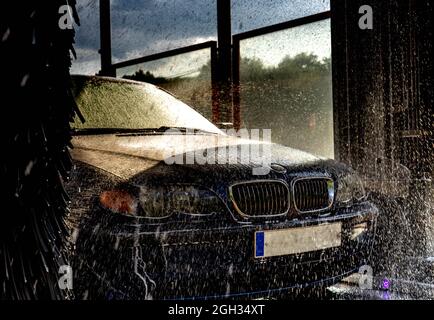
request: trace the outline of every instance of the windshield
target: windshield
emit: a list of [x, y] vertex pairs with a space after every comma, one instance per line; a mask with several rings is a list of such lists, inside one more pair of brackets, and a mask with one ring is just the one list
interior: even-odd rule
[[73, 76], [73, 92], [76, 98], [76, 102], [85, 120], [83, 124], [77, 116], [71, 127], [76, 130], [101, 129], [120, 129], [125, 131], [132, 130], [162, 128], [188, 128], [197, 129], [214, 133], [222, 133], [217, 127], [187, 105], [166, 92], [150, 84], [118, 81], [105, 78], [78, 76]]

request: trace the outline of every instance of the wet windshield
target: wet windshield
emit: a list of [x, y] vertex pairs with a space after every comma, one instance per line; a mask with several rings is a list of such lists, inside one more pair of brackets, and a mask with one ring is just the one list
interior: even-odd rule
[[72, 126], [75, 130], [104, 129], [138, 130], [160, 128], [191, 128], [216, 133], [222, 133], [219, 129], [190, 107], [166, 92], [150, 84], [145, 83], [141, 84], [130, 82], [116, 81], [93, 77], [73, 76], [73, 90], [79, 109], [86, 120], [83, 124], [77, 116]]

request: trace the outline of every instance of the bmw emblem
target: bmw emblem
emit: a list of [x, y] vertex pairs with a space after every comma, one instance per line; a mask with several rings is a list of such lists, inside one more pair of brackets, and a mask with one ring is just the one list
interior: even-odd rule
[[281, 165], [274, 163], [273, 162], [270, 166], [272, 170], [276, 172], [281, 174], [285, 174], [287, 172], [286, 168]]

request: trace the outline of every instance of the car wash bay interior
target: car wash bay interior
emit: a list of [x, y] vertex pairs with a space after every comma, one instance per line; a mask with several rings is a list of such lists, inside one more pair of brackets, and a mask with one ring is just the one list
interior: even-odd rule
[[[393, 276], [418, 282], [433, 283], [434, 236], [433, 231], [433, 139], [433, 61], [434, 55], [432, 43], [433, 9], [431, 1], [339, 1], [332, 1], [332, 27], [335, 146], [338, 159], [350, 163], [365, 179], [367, 188], [382, 209], [378, 242], [377, 259], [379, 269], [385, 268]], [[366, 4], [371, 4], [374, 22], [372, 30], [360, 30], [358, 23], [361, 16], [357, 9]]]
[[[243, 53], [259, 45], [261, 37], [272, 46], [285, 39], [295, 42], [300, 34], [306, 43], [316, 41], [327, 51], [327, 41], [330, 41], [331, 67], [327, 67], [327, 54], [317, 61], [308, 56], [299, 56], [297, 60], [285, 60], [293, 65], [304, 59], [317, 67], [315, 77], [296, 78], [300, 86], [307, 83], [314, 94], [308, 96], [306, 87], [296, 93], [305, 101], [310, 105], [291, 110], [292, 115], [289, 119], [303, 119], [305, 131], [293, 132], [298, 128], [274, 119], [271, 123], [278, 123], [279, 137], [296, 136], [308, 151], [349, 163], [361, 174], [372, 199], [383, 209], [379, 225], [378, 249], [373, 263], [376, 270], [394, 278], [404, 278], [416, 282], [433, 283], [434, 234], [433, 229], [433, 116], [433, 90], [432, 3], [427, 0], [418, 1], [414, 0], [331, 0], [330, 11], [320, 12], [293, 20], [233, 35], [231, 25], [231, 0], [217, 0], [217, 40], [112, 64], [110, 24], [110, 0], [100, 0], [101, 50], [101, 75], [124, 76], [133, 71], [138, 72], [133, 67], [161, 59], [166, 59], [203, 50], [209, 59], [209, 82], [206, 90], [193, 99], [186, 97], [185, 102], [203, 104], [199, 111], [221, 127], [233, 126], [237, 129], [250, 125], [264, 128], [268, 123], [263, 121], [273, 112], [273, 104], [280, 99], [290, 108], [292, 96], [281, 90], [285, 78], [279, 78], [279, 68], [268, 68], [268, 79], [247, 71], [246, 66], [253, 68], [258, 61]], [[358, 11], [365, 5], [372, 7], [373, 29], [360, 28], [359, 21], [363, 14]], [[250, 114], [246, 103], [251, 99], [251, 107], [259, 98], [269, 102], [258, 104]], [[298, 147], [297, 141], [288, 140], [286, 144]], [[279, 95], [274, 92], [276, 86], [280, 86]], [[326, 42], [320, 35], [330, 35]], [[322, 129], [313, 134], [313, 127]], [[306, 34], [313, 34], [313, 38], [306, 38]], [[248, 96], [249, 90], [257, 95]], [[279, 66], [284, 66], [283, 59]], [[257, 64], [257, 68], [265, 67]]]

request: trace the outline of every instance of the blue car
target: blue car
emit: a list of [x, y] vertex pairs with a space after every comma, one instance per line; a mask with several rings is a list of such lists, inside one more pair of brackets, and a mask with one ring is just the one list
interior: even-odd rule
[[[77, 299], [205, 299], [239, 297], [251, 298], [287, 292], [293, 288], [315, 287], [333, 284], [368, 263], [374, 238], [378, 208], [367, 200], [363, 184], [355, 172], [344, 164], [280, 145], [242, 137], [222, 131], [180, 100], [151, 84], [126, 80], [89, 76], [74, 76], [74, 95], [85, 122], [75, 120], [71, 150], [74, 167], [66, 188], [71, 196], [71, 211], [67, 225], [72, 229], [74, 288]], [[252, 157], [252, 150], [262, 150], [262, 157]]]

